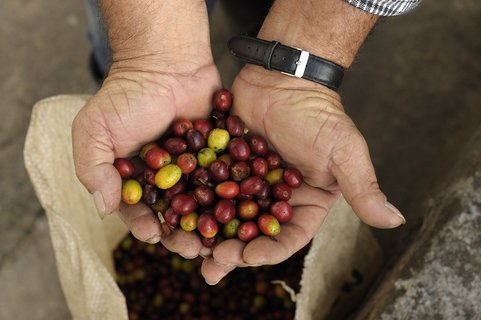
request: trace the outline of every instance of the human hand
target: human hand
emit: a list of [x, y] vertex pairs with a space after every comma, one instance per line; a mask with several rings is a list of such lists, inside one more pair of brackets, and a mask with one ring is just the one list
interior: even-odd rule
[[240, 73], [233, 84], [234, 104], [234, 113], [238, 114], [245, 122], [250, 131], [263, 135], [287, 163], [299, 169], [304, 175], [304, 184], [298, 189], [294, 189], [290, 202], [294, 209], [293, 219], [282, 227], [282, 232], [273, 240], [265, 235], [246, 244], [236, 239], [227, 240], [221, 243], [214, 249], [212, 258], [205, 260], [202, 271], [207, 282], [215, 283], [237, 266], [249, 266], [280, 263], [305, 246], [316, 234], [329, 211], [341, 192], [361, 220], [372, 226], [380, 228], [394, 228], [405, 222], [403, 217], [387, 200], [379, 188], [369, 154], [366, 142], [351, 120], [344, 112], [339, 96], [333, 91], [323, 86], [291, 78], [253, 66], [247, 66]]
[[[132, 206], [120, 204], [121, 179], [113, 164], [115, 158], [132, 156], [145, 144], [160, 137], [176, 117], [194, 119], [208, 116], [211, 106], [211, 98], [214, 91], [221, 87], [220, 77], [214, 64], [210, 47], [208, 19], [204, 1], [181, 2], [161, 2], [141, 1], [133, 3], [104, 0], [102, 4], [109, 31], [110, 42], [113, 52], [113, 63], [108, 76], [102, 87], [79, 113], [73, 123], [72, 133], [75, 168], [79, 179], [93, 196], [99, 212], [102, 216], [119, 209], [120, 216], [137, 239], [153, 243], [158, 242], [162, 233], [160, 221], [147, 206], [140, 203]], [[201, 248], [200, 240], [180, 231], [162, 239], [167, 248], [187, 256], [196, 256]]]

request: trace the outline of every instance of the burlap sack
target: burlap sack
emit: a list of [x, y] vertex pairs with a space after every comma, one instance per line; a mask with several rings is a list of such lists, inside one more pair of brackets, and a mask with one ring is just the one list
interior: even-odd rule
[[[72, 157], [71, 136], [71, 123], [76, 114], [90, 97], [83, 95], [72, 96], [62, 95], [42, 100], [34, 106], [24, 152], [26, 166], [37, 195], [47, 215], [60, 279], [67, 302], [74, 319], [82, 319], [123, 320], [128, 318], [125, 300], [114, 280], [115, 276], [112, 255], [112, 251], [128, 231], [115, 214], [101, 221], [96, 212], [91, 196], [78, 181], [75, 175]], [[363, 226], [343, 199], [340, 199], [315, 238], [311, 249], [306, 257], [302, 280], [302, 289], [296, 296], [297, 304], [296, 319], [309, 320], [323, 319], [329, 313], [335, 317], [342, 314], [358, 301], [379, 268], [381, 261], [380, 249], [367, 227]]]

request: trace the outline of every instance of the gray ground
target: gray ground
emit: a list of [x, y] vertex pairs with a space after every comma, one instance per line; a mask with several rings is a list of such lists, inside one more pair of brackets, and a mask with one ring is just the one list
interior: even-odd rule
[[[481, 59], [481, 4], [474, 0], [445, 1], [427, 1], [410, 15], [388, 19], [380, 23], [370, 39], [362, 49], [352, 70], [347, 73], [342, 92], [347, 111], [354, 119], [368, 141], [381, 186], [392, 202], [400, 208], [407, 218], [409, 224], [395, 231], [380, 231], [376, 232], [388, 257], [396, 257], [421, 222], [424, 204], [436, 191], [440, 176], [452, 166], [465, 141], [481, 121]], [[0, 2], [0, 87], [2, 123], [0, 127], [0, 211], [0, 281], [2, 288], [0, 295], [0, 319], [67, 319], [68, 314], [56, 275], [54, 257], [48, 236], [46, 220], [30, 185], [22, 160], [23, 141], [27, 130], [31, 107], [39, 99], [61, 93], [92, 93], [95, 89], [86, 66], [89, 50], [85, 35], [85, 17], [81, 1], [20, 0]], [[231, 31], [220, 23], [225, 18], [217, 11], [214, 16], [215, 52], [228, 84], [235, 66], [225, 52], [224, 41]]]

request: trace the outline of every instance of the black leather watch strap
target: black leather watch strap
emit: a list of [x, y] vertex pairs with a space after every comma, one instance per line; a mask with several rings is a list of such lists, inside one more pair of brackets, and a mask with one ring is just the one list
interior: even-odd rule
[[301, 49], [286, 46], [276, 41], [271, 42], [256, 38], [245, 36], [235, 36], [229, 40], [228, 46], [232, 54], [238, 58], [248, 63], [258, 65], [270, 70], [276, 70], [290, 76], [307, 79], [326, 86], [334, 90], [339, 88], [344, 72], [344, 68], [333, 62], [311, 54]]

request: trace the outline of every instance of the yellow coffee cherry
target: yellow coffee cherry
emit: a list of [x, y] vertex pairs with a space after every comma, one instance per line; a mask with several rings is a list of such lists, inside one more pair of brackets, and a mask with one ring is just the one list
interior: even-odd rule
[[125, 203], [132, 205], [137, 203], [141, 200], [142, 196], [142, 187], [140, 183], [136, 180], [132, 179], [130, 179], [123, 182], [122, 187], [121, 193], [122, 201]]
[[183, 230], [188, 231], [192, 231], [196, 229], [197, 228], [198, 214], [195, 212], [191, 212], [190, 214], [182, 216], [180, 221], [180, 225]]
[[282, 181], [283, 173], [284, 169], [280, 168], [278, 168], [270, 170], [264, 178], [264, 179], [268, 181], [270, 185], [273, 185], [277, 183]]
[[210, 148], [203, 148], [198, 152], [197, 157], [197, 161], [198, 165], [204, 168], [208, 168], [210, 164], [217, 159], [217, 156], [215, 152]]
[[224, 129], [216, 128], [209, 133], [207, 144], [208, 142], [208, 147], [215, 151], [217, 153], [223, 152], [227, 147], [230, 140], [230, 136], [228, 131]]
[[167, 189], [173, 186], [180, 180], [182, 176], [182, 172], [180, 168], [180, 167], [175, 164], [168, 164], [160, 169], [155, 176], [155, 183], [159, 189]]

